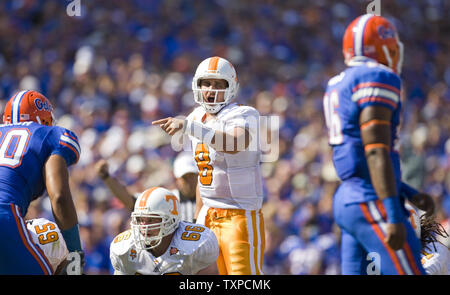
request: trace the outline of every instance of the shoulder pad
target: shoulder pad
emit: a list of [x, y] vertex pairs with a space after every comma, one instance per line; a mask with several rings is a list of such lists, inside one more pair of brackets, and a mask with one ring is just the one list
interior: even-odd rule
[[245, 118], [249, 118], [253, 117], [254, 118], [258, 118], [260, 115], [258, 111], [254, 108], [250, 106], [245, 105], [241, 106], [235, 105], [235, 106], [226, 110], [221, 114], [220, 115], [220, 119], [222, 120], [226, 120], [232, 118], [240, 117]]
[[209, 239], [209, 234], [213, 232], [209, 229], [203, 225], [186, 222], [181, 222], [174, 236], [173, 241], [173, 245], [179, 250], [179, 254], [184, 255], [192, 255], [195, 251], [199, 249], [202, 244]]
[[188, 115], [186, 119], [189, 119], [195, 121], [200, 121], [205, 113], [205, 112], [201, 106], [198, 106]]
[[133, 243], [132, 232], [131, 230], [127, 230], [117, 235], [111, 243], [110, 248], [111, 253], [113, 253], [117, 256], [119, 256], [123, 255], [128, 252], [128, 250], [132, 247]]
[[340, 74], [333, 77], [329, 80], [327, 85], [330, 86], [332, 86], [340, 82], [345, 76], [345, 72], [341, 72]]
[[64, 157], [66, 161], [68, 166], [77, 163], [80, 156], [81, 150], [77, 137], [74, 132], [64, 128], [57, 126], [51, 126], [52, 130], [51, 137], [51, 143], [53, 151], [52, 154], [55, 153], [60, 155]]

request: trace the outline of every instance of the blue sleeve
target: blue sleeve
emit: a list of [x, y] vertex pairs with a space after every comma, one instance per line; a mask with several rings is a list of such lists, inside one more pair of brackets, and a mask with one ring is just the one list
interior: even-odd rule
[[71, 131], [67, 129], [61, 127], [55, 126], [51, 133], [50, 138], [51, 151], [50, 155], [57, 154], [61, 156], [65, 159], [67, 166], [70, 166], [78, 162], [81, 151], [77, 136]]
[[352, 99], [361, 109], [365, 107], [374, 105], [387, 107], [392, 110], [396, 109], [400, 102], [401, 81], [399, 76], [392, 72], [380, 69], [373, 69], [361, 74], [358, 78], [352, 90]]
[[403, 182], [401, 182], [399, 195], [402, 197], [404, 197], [406, 199], [410, 199], [414, 196], [420, 193], [418, 191], [412, 187], [407, 184]]

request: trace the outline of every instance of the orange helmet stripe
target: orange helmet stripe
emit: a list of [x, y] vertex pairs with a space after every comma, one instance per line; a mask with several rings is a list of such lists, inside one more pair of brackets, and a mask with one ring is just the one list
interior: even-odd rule
[[155, 189], [160, 188], [158, 187], [152, 187], [154, 188], [147, 189], [147, 190], [143, 192], [143, 194], [139, 203], [139, 207], [145, 207], [147, 200], [150, 195]]
[[214, 72], [217, 71], [219, 59], [219, 57], [215, 56], [217, 57], [212, 57], [209, 62], [208, 69], [208, 71]]

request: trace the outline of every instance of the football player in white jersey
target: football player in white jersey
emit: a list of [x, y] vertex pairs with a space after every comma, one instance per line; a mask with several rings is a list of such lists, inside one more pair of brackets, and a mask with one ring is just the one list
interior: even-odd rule
[[158, 125], [169, 135], [179, 134], [189, 138], [191, 149], [199, 171], [199, 182], [198, 187], [201, 200], [197, 198], [197, 204], [203, 204], [196, 222], [203, 223], [217, 235], [220, 251], [217, 263], [219, 274], [242, 275], [251, 275], [262, 274], [263, 256], [265, 245], [264, 223], [261, 208], [263, 200], [262, 181], [260, 166], [261, 149], [259, 143], [259, 113], [255, 108], [248, 106], [241, 106], [234, 102], [239, 86], [236, 72], [232, 64], [224, 58], [215, 56], [203, 60], [198, 66], [193, 79], [192, 86], [195, 100], [200, 106], [194, 109], [185, 120], [170, 117], [154, 121], [152, 125]]
[[69, 253], [65, 241], [62, 237], [61, 233], [56, 223], [44, 218], [38, 218], [36, 219], [31, 219], [26, 221], [27, 228], [30, 233], [34, 243], [41, 248], [52, 267], [54, 274], [60, 274], [63, 268], [66, 264], [66, 259]]
[[448, 237], [448, 235], [442, 225], [436, 222], [433, 216], [426, 217], [425, 214], [421, 214], [420, 211], [409, 203], [405, 203], [405, 207], [410, 213], [410, 221], [416, 232], [416, 234], [421, 241], [422, 245], [421, 260], [422, 265], [428, 275], [450, 275], [450, 251], [447, 246], [438, 241], [437, 236]]
[[131, 229], [119, 234], [112, 242], [110, 248], [110, 258], [116, 275], [132, 275], [136, 274], [147, 275], [163, 275], [172, 274], [191, 275], [196, 274], [216, 261], [219, 251], [216, 237], [212, 231], [202, 225], [181, 221], [179, 211], [180, 205], [177, 197], [167, 189], [160, 187], [155, 187], [146, 190], [137, 198], [132, 215]]

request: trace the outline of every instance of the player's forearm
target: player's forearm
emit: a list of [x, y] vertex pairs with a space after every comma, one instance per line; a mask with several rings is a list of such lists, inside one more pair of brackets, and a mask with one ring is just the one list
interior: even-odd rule
[[211, 145], [216, 151], [220, 151], [225, 153], [234, 154], [243, 151], [247, 148], [249, 140], [244, 134], [238, 135], [232, 135], [220, 131], [216, 131], [211, 141]]
[[60, 155], [52, 155], [47, 161], [44, 168], [44, 175], [47, 192], [49, 196], [55, 221], [61, 230], [69, 229], [78, 223], [75, 206], [73, 202], [69, 184], [69, 176], [65, 160]]
[[[386, 216], [387, 222], [391, 224], [397, 224], [402, 222], [405, 217], [401, 208], [401, 204], [396, 187], [393, 165], [392, 164], [388, 150], [384, 148], [376, 148], [366, 152], [366, 157], [369, 169], [372, 184], [378, 197], [382, 201]], [[396, 246], [392, 247], [396, 249]]]
[[58, 194], [54, 194], [50, 197], [52, 208], [53, 213], [55, 221], [60, 229], [63, 230], [69, 229], [78, 224], [78, 221], [75, 207], [70, 192], [63, 192]]
[[372, 184], [378, 197], [382, 200], [389, 197], [397, 196], [397, 192], [396, 187], [394, 171], [391, 159], [387, 150], [383, 148], [374, 149], [366, 153], [366, 158], [370, 174]]
[[203, 205], [200, 194], [199, 186], [197, 183], [196, 194], [196, 207], [194, 215], [194, 219], [197, 220], [198, 218], [199, 213]]
[[69, 175], [65, 159], [59, 155], [56, 154], [49, 157], [44, 167], [44, 177], [47, 190], [50, 200], [52, 206], [52, 210], [56, 223], [60, 229], [66, 243], [69, 252], [76, 251], [82, 251], [81, 242], [79, 232], [77, 215], [74, 203], [73, 202], [69, 184]]
[[57, 224], [65, 241], [67, 248], [69, 252], [78, 251], [82, 251], [81, 241], [79, 232], [78, 221], [76, 212], [72, 197], [69, 190], [64, 190], [55, 193], [54, 191], [48, 193], [49, 194], [52, 206], [52, 209], [56, 224]]
[[225, 132], [219, 129], [206, 126], [197, 122], [189, 120], [185, 120], [184, 123], [183, 132], [189, 135], [194, 137], [215, 149], [217, 151], [233, 154], [243, 151], [249, 146], [250, 140], [250, 136], [248, 131], [241, 127], [237, 127], [232, 130]]
[[104, 181], [107, 186], [116, 198], [118, 198], [124, 205], [128, 210], [133, 211], [134, 207], [135, 200], [131, 194], [128, 191], [125, 186], [121, 184], [118, 180], [113, 177], [109, 177], [105, 179], [104, 180]]

